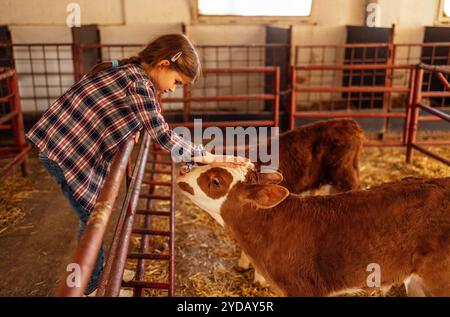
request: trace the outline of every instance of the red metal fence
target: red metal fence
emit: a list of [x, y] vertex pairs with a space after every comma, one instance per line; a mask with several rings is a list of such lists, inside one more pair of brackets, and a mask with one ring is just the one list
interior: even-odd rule
[[18, 75], [22, 108], [24, 112], [37, 116], [48, 108], [52, 102], [65, 92], [75, 81], [73, 50], [73, 44], [61, 43], [29, 44], [13, 44], [9, 42], [0, 42], [0, 46], [11, 53], [4, 56], [0, 56], [0, 65], [9, 65], [15, 69]]
[[[411, 163], [413, 159], [413, 150], [416, 150], [437, 160], [450, 166], [450, 159], [441, 156], [425, 148], [426, 145], [450, 145], [450, 140], [442, 140], [420, 141], [417, 140], [417, 135], [420, 121], [432, 121], [443, 120], [450, 123], [450, 115], [429, 105], [423, 104], [423, 97], [450, 97], [450, 82], [449, 84], [450, 71], [450, 67], [440, 67], [423, 64], [419, 64], [417, 67], [415, 82], [413, 102], [411, 112], [411, 118], [409, 124], [409, 136], [407, 146], [407, 152], [406, 159], [407, 163]], [[430, 78], [434, 76], [439, 79], [445, 90], [438, 92], [424, 92], [420, 89], [423, 85], [423, 81], [425, 73], [428, 73]], [[421, 116], [420, 111], [422, 111], [432, 115], [430, 116]]]
[[9, 131], [13, 141], [0, 148], [0, 160], [5, 160], [6, 162], [0, 171], [0, 179], [4, 178], [11, 171], [13, 166], [21, 164], [23, 176], [27, 176], [27, 163], [28, 153], [31, 149], [31, 145], [26, 143], [25, 139], [23, 121], [18, 87], [17, 84], [17, 78], [15, 70], [8, 68], [0, 68], [0, 130], [3, 133]]
[[[296, 120], [300, 118], [328, 118], [335, 117], [370, 118], [382, 118], [386, 120], [390, 118], [401, 118], [406, 122], [408, 117], [407, 108], [408, 110], [411, 97], [405, 98], [404, 111], [391, 111], [384, 94], [400, 93], [409, 96], [411, 92], [413, 74], [414, 70], [410, 65], [399, 65], [377, 64], [369, 65], [364, 64], [360, 65], [330, 65], [296, 66], [292, 67], [292, 90], [290, 128], [294, 128]], [[309, 74], [315, 72], [332, 72], [330, 73], [356, 71], [365, 72], [371, 74], [381, 70], [389, 73], [402, 72], [408, 77], [408, 84], [404, 85], [387, 87], [386, 85], [355, 85], [343, 86], [341, 83], [331, 80], [305, 84], [303, 74]], [[365, 144], [369, 145], [386, 146], [386, 145], [395, 146], [405, 145], [407, 135], [405, 127], [402, 140], [393, 142], [381, 141], [370, 141]], [[362, 105], [361, 95], [368, 94], [371, 102]], [[375, 101], [374, 94], [381, 94], [381, 106], [375, 106]], [[355, 93], [360, 94], [354, 98], [350, 96]], [[342, 94], [346, 94], [346, 98], [342, 99]], [[326, 107], [321, 106], [326, 101]], [[315, 100], [311, 98], [315, 93]]]
[[[349, 44], [341, 45], [299, 45], [294, 47], [294, 66], [320, 66], [343, 65], [360, 65], [383, 64], [388, 66], [397, 65], [415, 65], [421, 62], [432, 65], [450, 65], [449, 51], [450, 47], [450, 42], [438, 42], [434, 43], [406, 43], [402, 44], [382, 43]], [[404, 72], [393, 72], [389, 69], [376, 71], [370, 70], [351, 69], [342, 73], [336, 73], [323, 71], [305, 75], [302, 79], [305, 82], [313, 82], [320, 83], [330, 81], [340, 81], [347, 86], [352, 84], [361, 85], [382, 85], [389, 87], [402, 85], [407, 86], [410, 77]], [[385, 103], [391, 108], [403, 108], [403, 103], [406, 96], [399, 94], [392, 97], [390, 93], [378, 94], [353, 93], [342, 95], [343, 102], [350, 102], [350, 99], [357, 100], [364, 104], [371, 103], [378, 105]], [[429, 76], [424, 76], [422, 91], [441, 90], [435, 87], [438, 83]], [[434, 98], [430, 101], [439, 107], [450, 107], [450, 98]], [[324, 105], [325, 110], [333, 110]]]
[[[163, 151], [153, 144], [148, 134], [145, 132], [132, 170], [130, 165], [134, 139], [130, 138], [127, 142], [120, 147], [114, 158], [89, 221], [76, 249], [71, 264], [80, 266], [80, 285], [66, 281], [73, 278], [74, 271], [66, 271], [61, 282], [56, 296], [82, 296], [91, 275], [99, 249], [104, 238], [109, 219], [118, 196], [120, 186], [126, 178], [127, 190], [115, 228], [113, 239], [110, 245], [107, 260], [96, 296], [101, 297], [119, 296], [121, 288], [125, 287], [134, 289], [134, 296], [144, 296], [146, 288], [160, 291], [159, 295], [175, 296], [175, 288], [174, 207], [174, 164], [170, 158], [170, 153]], [[151, 281], [145, 271], [151, 261], [166, 261], [167, 281]], [[136, 265], [134, 278], [128, 282], [122, 280], [126, 263], [134, 261]], [[167, 250], [162, 253], [156, 253], [152, 247], [154, 238], [160, 238], [167, 239]], [[166, 230], [158, 230], [153, 227], [152, 222], [155, 217], [162, 217], [167, 220]], [[131, 238], [134, 234], [140, 237], [139, 248], [137, 252], [131, 249]], [[161, 195], [156, 193], [155, 188], [166, 187], [170, 188], [168, 195]], [[166, 210], [161, 207], [156, 209], [154, 201], [169, 201]], [[162, 181], [157, 178], [158, 173], [168, 175], [170, 180]], [[132, 227], [137, 224], [136, 217], [144, 217], [141, 227]], [[144, 187], [148, 185], [148, 190], [144, 193]]]

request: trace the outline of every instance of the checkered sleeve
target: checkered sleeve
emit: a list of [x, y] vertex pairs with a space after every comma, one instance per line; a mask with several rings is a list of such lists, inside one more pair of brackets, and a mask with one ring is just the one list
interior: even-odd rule
[[161, 112], [161, 109], [150, 84], [144, 81], [134, 81], [128, 88], [127, 102], [152, 138], [155, 140], [166, 150], [176, 154], [183, 155], [183, 157], [200, 156], [204, 152], [203, 145], [195, 145], [189, 141], [183, 138], [171, 130], [165, 120]]

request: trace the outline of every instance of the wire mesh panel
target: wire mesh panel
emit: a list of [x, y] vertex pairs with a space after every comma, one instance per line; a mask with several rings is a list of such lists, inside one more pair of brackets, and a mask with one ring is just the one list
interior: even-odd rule
[[[378, 64], [374, 65], [362, 64], [360, 65], [339, 65], [295, 66], [292, 71], [292, 85], [293, 89], [291, 105], [291, 128], [295, 127], [296, 119], [303, 118], [328, 118], [333, 117], [376, 118], [386, 119], [391, 118], [400, 118], [404, 120], [408, 117], [406, 112], [410, 104], [411, 82], [413, 72], [410, 65], [395, 65]], [[408, 77], [408, 85], [395, 85], [388, 87], [378, 84], [374, 81], [360, 85], [354, 85], [344, 86], [341, 79], [345, 74], [352, 71], [363, 71], [374, 79], [379, 71], [384, 73], [388, 71], [393, 74], [401, 73]], [[371, 98], [370, 102], [362, 103], [363, 99], [362, 94], [378, 94], [382, 96], [386, 94], [402, 94], [406, 96], [402, 111], [393, 111], [388, 107], [375, 104], [375, 98]], [[321, 73], [315, 81], [313, 79], [316, 72]], [[381, 97], [380, 102], [384, 103], [385, 99]], [[401, 145], [406, 141], [403, 139], [401, 143], [396, 142]], [[347, 94], [346, 98], [342, 98], [343, 94]], [[360, 94], [355, 97], [355, 93]]]
[[[450, 42], [437, 42], [435, 43], [409, 44], [400, 44], [396, 45], [396, 60], [406, 63], [412, 64], [423, 63], [429, 65], [436, 65], [441, 66], [450, 65]], [[423, 79], [422, 88], [422, 92], [437, 91], [442, 91], [443, 87], [441, 82], [434, 76], [426, 72]], [[450, 99], [447, 97], [433, 97], [426, 100], [434, 107], [450, 107]]]
[[[422, 62], [433, 65], [450, 65], [450, 43], [441, 43], [423, 43], [389, 44], [377, 43], [365, 44], [329, 45], [300, 45], [295, 47], [295, 55], [294, 62], [296, 66], [333, 65], [385, 64], [396, 65], [414, 65]], [[337, 73], [325, 70], [300, 74], [297, 81], [304, 82], [312, 82], [320, 85], [332, 82], [336, 84], [341, 80], [350, 86], [357, 85], [383, 85], [383, 80], [386, 87], [397, 86], [407, 86], [409, 82], [409, 72], [398, 69], [390, 71], [352, 70]], [[324, 105], [322, 100], [317, 101], [323, 104], [323, 110], [333, 110], [333, 104], [339, 103], [343, 107], [355, 107], [371, 108], [375, 105], [390, 108], [402, 108], [408, 95], [401, 93], [370, 94], [364, 93], [345, 94], [341, 95], [328, 95]], [[422, 91], [438, 91], [442, 88], [437, 80], [425, 73]], [[446, 98], [430, 98], [429, 102], [438, 107], [448, 107], [450, 101]], [[316, 101], [317, 95], [311, 94], [308, 99]], [[325, 103], [332, 103], [328, 109]]]
[[53, 43], [47, 44], [22, 44], [0, 43], [0, 46], [7, 47], [12, 51], [12, 55], [8, 56], [0, 56], [0, 62], [9, 62], [14, 65], [18, 75], [19, 81], [20, 94], [23, 112], [28, 114], [37, 115], [47, 109], [51, 103], [67, 90], [74, 82], [72, 44]]
[[[178, 104], [178, 107], [172, 107], [173, 112], [183, 108], [183, 122], [190, 122], [195, 118], [201, 118], [207, 122], [217, 122], [232, 120], [236, 122], [259, 125], [278, 125], [279, 93], [279, 68], [275, 67], [261, 67], [253, 68], [248, 67], [244, 68], [216, 68], [203, 70], [203, 75], [198, 84], [191, 88], [186, 87], [182, 98], [163, 98], [164, 109], [167, 109], [165, 104]], [[273, 80], [269, 83], [265, 79], [266, 76], [272, 76]], [[266, 111], [266, 102], [271, 102], [271, 107]], [[272, 86], [267, 87], [268, 84]]]
[[[296, 109], [303, 111], [329, 111], [344, 110], [349, 111], [375, 109], [383, 109], [383, 104], [387, 94], [392, 94], [393, 97], [398, 99], [396, 102], [403, 107], [406, 94], [402, 91], [391, 91], [385, 84], [384, 77], [386, 73], [386, 68], [373, 66], [364, 64], [353, 67], [327, 65], [321, 66], [303, 66], [298, 67], [295, 73], [296, 86], [303, 91], [296, 97]], [[404, 77], [407, 81], [406, 85], [402, 83], [396, 83], [391, 87], [408, 87], [410, 72], [407, 66], [398, 68], [388, 68], [392, 76]], [[370, 89], [366, 92], [360, 89], [358, 92], [357, 87], [386, 87], [386, 91], [382, 92], [370, 92]], [[360, 77], [351, 77], [356, 73], [360, 73]], [[344, 91], [336, 90], [332, 87], [344, 89]], [[378, 66], [387, 66], [384, 64], [378, 64]], [[348, 92], [343, 88], [349, 88]], [[344, 81], [348, 85], [343, 85]]]
[[[392, 45], [384, 43], [368, 43], [366, 44], [326, 45], [318, 45], [296, 46], [295, 51], [295, 65], [300, 66], [308, 66], [355, 65], [382, 64], [391, 64]], [[314, 71], [305, 71], [296, 74], [300, 77], [297, 82], [320, 86], [326, 86], [327, 84], [347, 86], [390, 85], [390, 70], [376, 69], [354, 69], [350, 68], [349, 70], [330, 70], [318, 69]], [[385, 99], [391, 96], [378, 93], [345, 93], [340, 94], [311, 94], [303, 96], [307, 102], [315, 104], [306, 107], [320, 108], [320, 110], [348, 109], [353, 108], [374, 108], [383, 107]]]
[[286, 48], [290, 49], [290, 46], [285, 44], [262, 44], [260, 45], [200, 45], [196, 46], [198, 52], [203, 66], [205, 68], [215, 68], [240, 67], [277, 66], [275, 65], [268, 65], [268, 60], [274, 59], [273, 57], [277, 55], [284, 55]]

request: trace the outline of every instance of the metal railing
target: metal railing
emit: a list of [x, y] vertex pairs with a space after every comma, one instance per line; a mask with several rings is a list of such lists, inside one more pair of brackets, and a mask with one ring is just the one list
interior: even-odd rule
[[[165, 291], [168, 296], [175, 296], [175, 230], [174, 217], [175, 198], [174, 194], [175, 166], [168, 152], [161, 149], [152, 142], [149, 135], [145, 132], [132, 170], [130, 163], [131, 152], [133, 148], [134, 139], [130, 138], [125, 144], [121, 145], [113, 160], [96, 204], [74, 254], [71, 269], [75, 263], [80, 269], [80, 285], [76, 286], [73, 282], [67, 282], [68, 277], [73, 278], [73, 271], [65, 272], [56, 296], [82, 296], [91, 275], [111, 214], [114, 205], [118, 195], [120, 186], [126, 177], [127, 190], [117, 222], [105, 265], [96, 295], [98, 297], [112, 297], [119, 296], [121, 288], [125, 287], [134, 289], [134, 296], [145, 296], [144, 289], [153, 289]], [[145, 273], [150, 261], [168, 261], [167, 274], [168, 280], [164, 282], [149, 281]], [[151, 248], [151, 237], [162, 237], [169, 240], [166, 254], [155, 254]], [[123, 281], [122, 277], [128, 260], [137, 261], [134, 279], [130, 281]], [[169, 221], [168, 230], [155, 230], [152, 226], [152, 217], [162, 217]], [[130, 252], [132, 234], [141, 236], [138, 252]], [[153, 203], [159, 200], [169, 201], [169, 210], [154, 209]], [[157, 186], [170, 187], [170, 195], [154, 194]], [[143, 226], [138, 228], [134, 227], [137, 216], [144, 216]], [[157, 174], [170, 175], [170, 181], [161, 181], [156, 178]], [[142, 199], [146, 201], [144, 208], [139, 208], [139, 203]], [[143, 192], [143, 185], [149, 186], [148, 193]], [[160, 166], [169, 167], [168, 171]]]
[[19, 91], [17, 83], [17, 76], [15, 70], [10, 68], [0, 68], [0, 87], [1, 91], [0, 96], [0, 130], [3, 134], [10, 130], [13, 140], [13, 146], [5, 146], [0, 149], [0, 159], [8, 159], [7, 164], [0, 169], [0, 180], [2, 179], [12, 171], [12, 167], [19, 164], [21, 165], [22, 173], [25, 177], [27, 174], [27, 164], [28, 154], [31, 149], [31, 145], [25, 142], [25, 138], [22, 114], [20, 102]]
[[[417, 135], [420, 121], [432, 121], [443, 120], [450, 123], [450, 115], [441, 110], [439, 110], [423, 103], [421, 98], [428, 97], [450, 97], [450, 85], [449, 81], [450, 71], [450, 67], [442, 67], [423, 64], [418, 64], [416, 72], [413, 102], [411, 110], [409, 126], [409, 136], [407, 145], [406, 160], [407, 164], [413, 162], [413, 150], [417, 150], [422, 153], [450, 166], [450, 160], [423, 147], [427, 145], [450, 145], [450, 140], [417, 141]], [[421, 88], [423, 84], [424, 76], [426, 72], [440, 80], [444, 88], [444, 91], [438, 92], [433, 92], [429, 91], [423, 92]], [[420, 116], [420, 110], [429, 114], [432, 116]]]
[[65, 272], [64, 276], [60, 283], [56, 296], [83, 296], [85, 290], [88, 284], [105, 234], [112, 210], [118, 195], [120, 186], [125, 177], [128, 164], [134, 144], [134, 138], [131, 138], [120, 146], [111, 163], [110, 168], [100, 192], [94, 208], [76, 249], [71, 264], [78, 268], [80, 273], [79, 278], [80, 283], [69, 283], [68, 280], [74, 272], [69, 270]]
[[[408, 114], [407, 110], [411, 101], [411, 90], [413, 86], [412, 78], [414, 78], [414, 67], [407, 65], [371, 64], [363, 64], [359, 65], [324, 65], [302, 66], [293, 66], [291, 75], [292, 81], [292, 91], [290, 121], [290, 129], [294, 129], [296, 120], [302, 118], [330, 118], [342, 117], [376, 119], [380, 118], [387, 120], [390, 118], [398, 118], [402, 119], [406, 122], [408, 118]], [[299, 81], [298, 73], [302, 72], [321, 71], [356, 71], [375, 72], [380, 70], [393, 72], [399, 70], [409, 73], [409, 80], [407, 86], [394, 86], [388, 87], [384, 85], [364, 85], [351, 86], [334, 85], [330, 81], [326, 87], [319, 85], [305, 85]], [[356, 101], [350, 98], [340, 107], [333, 107], [329, 110], [317, 109], [311, 107], [307, 110], [297, 104], [297, 100], [309, 93], [325, 94], [346, 94], [351, 95], [352, 93], [365, 94], [381, 94], [382, 107], [375, 107], [372, 100], [370, 107], [361, 107], [360, 101], [360, 97], [356, 97]], [[408, 97], [404, 105], [404, 112], [392, 111], [383, 97], [383, 94], [391, 94], [393, 93], [402, 93], [407, 95]], [[406, 125], [404, 125], [403, 137], [401, 141], [368, 141], [364, 144], [371, 146], [399, 146], [406, 145], [407, 139]], [[385, 127], [388, 125], [385, 120]]]

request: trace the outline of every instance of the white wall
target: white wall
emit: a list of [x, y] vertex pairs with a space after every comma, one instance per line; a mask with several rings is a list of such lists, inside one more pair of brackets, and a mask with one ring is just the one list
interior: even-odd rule
[[[46, 29], [39, 29], [44, 26], [57, 26], [64, 29], [68, 13], [66, 9], [67, 4], [73, 2], [79, 3], [81, 8], [81, 24], [98, 24], [107, 42], [126, 42], [146, 40], [155, 34], [173, 32], [182, 22], [188, 26], [188, 32], [197, 44], [223, 44], [262, 43], [264, 39], [264, 26], [257, 25], [191, 25], [191, 0], [76, 0], [0, 0], [0, 24], [6, 24], [13, 27], [22, 26], [33, 26], [34, 30], [30, 32], [28, 39], [35, 41], [45, 41], [47, 37]], [[376, 2], [380, 4], [381, 10], [381, 26], [390, 27], [394, 22], [397, 27], [396, 42], [421, 42], [423, 26], [434, 24], [439, 3], [439, 0], [313, 0], [312, 18], [305, 24], [294, 25], [294, 41], [299, 44], [342, 43], [345, 39], [345, 25], [363, 25], [365, 21], [365, 8], [368, 2]]]
[[[181, 32], [182, 22], [187, 26], [187, 33], [196, 45], [214, 44], [219, 45], [263, 44], [265, 40], [265, 25], [230, 25], [193, 24], [191, 17], [192, 2], [188, 0], [0, 0], [0, 24], [9, 25], [14, 43], [71, 43], [70, 29], [65, 25], [68, 13], [66, 9], [68, 3], [75, 2], [81, 5], [81, 24], [99, 24], [102, 43], [109, 44], [127, 43], [144, 45], [160, 34], [176, 32]], [[396, 24], [395, 41], [399, 43], [418, 42], [423, 41], [423, 27], [434, 25], [440, 0], [313, 0], [312, 15], [308, 22], [293, 25], [293, 45], [328, 44], [345, 44], [346, 25], [364, 25], [366, 17], [366, 5], [370, 2], [377, 2], [381, 9], [381, 26], [386, 27]], [[70, 73], [72, 67], [69, 61], [63, 61], [60, 66], [51, 61], [45, 64], [36, 60], [33, 65], [38, 71], [45, 67]], [[21, 79], [24, 93], [31, 95], [36, 92], [30, 91], [24, 83], [31, 80], [24, 75]], [[47, 78], [38, 77], [34, 80], [42, 83], [55, 81], [54, 75]], [[73, 77], [69, 75], [63, 75], [61, 85], [69, 85]], [[19, 71], [28, 72], [30, 65], [18, 64]], [[314, 54], [305, 57], [309, 62], [321, 58]], [[133, 48], [124, 52], [129, 55], [134, 54], [139, 49]], [[23, 101], [25, 109], [32, 110], [34, 106]], [[113, 51], [111, 57], [120, 57], [121, 52]], [[44, 99], [39, 107], [45, 107], [48, 101]], [[26, 52], [16, 52], [16, 56], [25, 56]], [[55, 50], [51, 50], [46, 54], [55, 54]], [[57, 94], [56, 88], [50, 94]], [[40, 52], [34, 52], [35, 56], [39, 56]], [[36, 93], [47, 93], [45, 90]], [[71, 53], [67, 52], [69, 59]]]

